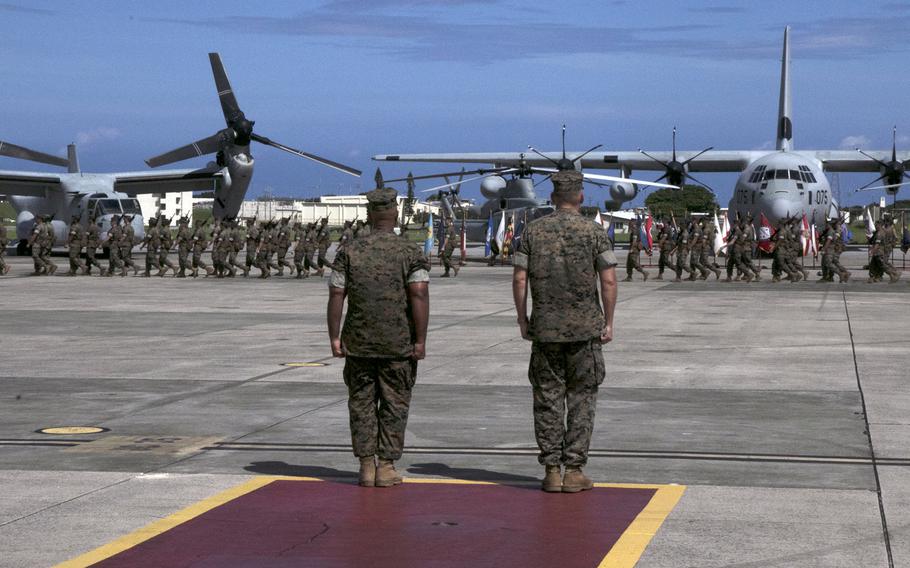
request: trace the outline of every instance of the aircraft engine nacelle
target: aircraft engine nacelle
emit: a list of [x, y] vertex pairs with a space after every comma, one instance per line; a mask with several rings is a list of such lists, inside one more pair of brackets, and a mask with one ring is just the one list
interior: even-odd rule
[[621, 182], [612, 185], [610, 189], [610, 195], [613, 202], [624, 202], [633, 200], [637, 195], [638, 189], [634, 184]]
[[17, 216], [16, 223], [17, 237], [20, 239], [28, 239], [30, 235], [35, 222], [35, 215], [31, 212], [23, 209]]
[[506, 187], [507, 183], [505, 179], [500, 176], [488, 176], [482, 180], [480, 190], [483, 196], [488, 199], [493, 199], [497, 198], [502, 190]]

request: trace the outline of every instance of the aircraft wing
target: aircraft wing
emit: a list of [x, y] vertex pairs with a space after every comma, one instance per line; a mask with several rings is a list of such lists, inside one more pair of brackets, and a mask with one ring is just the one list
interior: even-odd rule
[[46, 197], [48, 192], [61, 190], [60, 178], [59, 174], [36, 172], [14, 171], [0, 171], [0, 194], [10, 196], [16, 195]]
[[193, 170], [189, 169], [135, 172], [119, 173], [115, 174], [114, 190], [131, 195], [152, 193], [203, 191], [211, 191], [216, 189], [216, 184], [221, 182], [224, 177], [223, 170], [219, 168], [205, 168]]
[[[507, 166], [516, 166], [523, 161], [530, 166], [543, 167], [551, 167], [553, 162], [562, 158], [562, 154], [558, 152], [543, 153], [543, 157], [529, 151], [521, 153], [517, 152], [505, 153], [453, 153], [431, 154], [387, 154], [373, 156], [374, 161], [440, 163], [474, 163]], [[582, 169], [597, 169], [663, 171], [665, 166], [637, 151], [609, 152], [589, 152], [581, 160]], [[767, 151], [710, 151], [700, 155], [687, 165], [689, 170], [695, 172], [738, 172], [744, 170], [751, 162], [768, 153]], [[649, 154], [660, 161], [669, 162], [673, 157], [671, 152], [654, 152]], [[677, 159], [682, 162], [700, 153], [694, 151], [677, 152]], [[572, 160], [583, 153], [577, 152], [567, 152], [566, 157]]]
[[[880, 172], [880, 165], [873, 160], [854, 150], [850, 151], [838, 150], [834, 151], [822, 150], [810, 150], [806, 151], [800, 150], [799, 153], [813, 155], [822, 162], [824, 170], [830, 172]], [[891, 158], [891, 151], [867, 151], [866, 153], [884, 162], [889, 162]], [[900, 161], [910, 160], [910, 151], [898, 152], [896, 157]]]

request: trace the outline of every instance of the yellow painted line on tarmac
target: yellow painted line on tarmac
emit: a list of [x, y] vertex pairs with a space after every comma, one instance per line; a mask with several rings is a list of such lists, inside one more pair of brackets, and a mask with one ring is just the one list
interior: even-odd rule
[[595, 487], [642, 488], [655, 488], [656, 492], [648, 504], [626, 529], [601, 562], [598, 568], [633, 568], [636, 564], [652, 539], [681, 498], [687, 487], [679, 485], [602, 484], [597, 483]]
[[87, 567], [116, 555], [170, 530], [211, 510], [278, 480], [322, 481], [316, 478], [273, 476], [260, 476], [191, 505], [169, 516], [157, 521], [71, 560], [58, 564], [55, 568], [66, 568]]
[[38, 433], [53, 435], [68, 435], [91, 434], [100, 433], [110, 431], [106, 428], [91, 426], [62, 426], [60, 427], [50, 427], [37, 430]]

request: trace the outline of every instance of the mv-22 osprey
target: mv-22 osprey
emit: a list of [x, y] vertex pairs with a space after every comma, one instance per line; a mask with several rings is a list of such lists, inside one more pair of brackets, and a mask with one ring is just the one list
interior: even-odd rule
[[[832, 195], [826, 172], [877, 172], [881, 175], [866, 187], [880, 181], [887, 183], [880, 188], [895, 194], [910, 176], [906, 171], [910, 163], [910, 152], [897, 152], [894, 146], [891, 151], [794, 150], [790, 78], [789, 31], [789, 26], [784, 31], [776, 151], [715, 151], [711, 148], [699, 151], [675, 151], [675, 136], [673, 151], [649, 153], [642, 150], [637, 151], [569, 153], [579, 158], [565, 165], [581, 169], [596, 169], [619, 170], [625, 179], [635, 170], [663, 171], [658, 181], [665, 180], [674, 186], [681, 186], [687, 178], [699, 183], [689, 172], [741, 172], [729, 205], [730, 215], [752, 214], [756, 221], [761, 213], [772, 223], [783, 217], [805, 215], [810, 223], [820, 224], [838, 214], [838, 205]], [[483, 163], [502, 168], [544, 167], [560, 159], [555, 154], [481, 153], [453, 153], [449, 154], [390, 154], [374, 156], [373, 160], [437, 163]], [[611, 184], [607, 209], [614, 209], [638, 196], [640, 187], [634, 180], [622, 179]], [[508, 190], [507, 182], [500, 177], [502, 173], [491, 170], [492, 174], [483, 180], [482, 192], [495, 203], [497, 195]]]
[[57, 242], [64, 242], [71, 219], [77, 215], [84, 224], [94, 217], [105, 237], [114, 216], [131, 215], [137, 237], [144, 237], [144, 224], [136, 194], [148, 193], [214, 191], [214, 218], [237, 216], [253, 174], [254, 161], [250, 152], [252, 140], [322, 164], [351, 175], [360, 176], [360, 171], [327, 159], [286, 146], [253, 132], [254, 121], [248, 119], [240, 109], [218, 54], [210, 52], [209, 57], [220, 102], [227, 127], [208, 137], [147, 160], [148, 165], [154, 167], [209, 154], [216, 154], [216, 160], [203, 168], [197, 169], [111, 173], [87, 173], [80, 170], [75, 144], [68, 146], [68, 158], [58, 157], [0, 141], [0, 155], [68, 168], [66, 173], [52, 173], [21, 171], [0, 171], [0, 196], [5, 196], [16, 210], [17, 252], [23, 255], [27, 248], [26, 243], [37, 215], [50, 215]]

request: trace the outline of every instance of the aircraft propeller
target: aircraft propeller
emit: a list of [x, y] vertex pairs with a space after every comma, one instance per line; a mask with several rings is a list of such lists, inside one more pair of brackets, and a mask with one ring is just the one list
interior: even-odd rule
[[245, 147], [254, 141], [316, 162], [347, 174], [360, 177], [361, 172], [356, 169], [313, 154], [290, 147], [253, 132], [255, 121], [248, 119], [240, 108], [229, 81], [218, 53], [210, 53], [209, 58], [222, 110], [227, 127], [210, 136], [149, 159], [145, 162], [152, 168], [204, 155], [219, 153], [219, 165], [224, 167], [222, 150], [229, 145]]
[[699, 152], [690, 158], [682, 162], [678, 161], [676, 143], [677, 129], [674, 125], [672, 132], [672, 156], [671, 160], [666, 162], [657, 158], [640, 148], [637, 150], [642, 154], [665, 167], [665, 172], [657, 181], [667, 179], [671, 185], [677, 186], [681, 188], [687, 178], [705, 187], [714, 192], [711, 187], [697, 179], [689, 173], [687, 167], [691, 162], [705, 153], [713, 149], [713, 145]]
[[[861, 191], [877, 189], [885, 189], [890, 193], [897, 193], [900, 187], [909, 183], [905, 179], [910, 181], [910, 175], [906, 171], [910, 161], [901, 161], [897, 160], [896, 149], [896, 125], [892, 133], [892, 153], [891, 160], [886, 162], [871, 155], [858, 148], [856, 150], [863, 155], [879, 164], [884, 173], [876, 179], [857, 189], [856, 191]], [[871, 187], [874, 184], [883, 180], [887, 183], [881, 186]]]
[[59, 157], [33, 150], [6, 142], [0, 141], [0, 156], [4, 156], [57, 166], [66, 167], [70, 164], [66, 158]]

